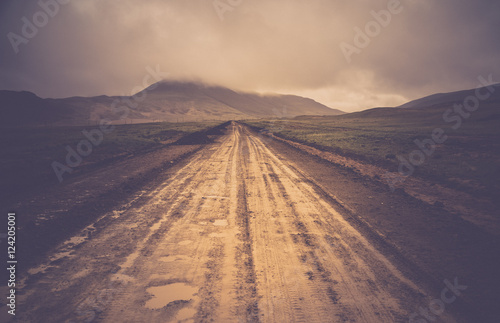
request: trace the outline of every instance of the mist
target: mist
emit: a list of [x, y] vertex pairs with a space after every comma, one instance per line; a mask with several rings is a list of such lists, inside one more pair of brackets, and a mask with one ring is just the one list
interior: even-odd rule
[[[3, 37], [0, 52], [0, 89], [31, 91], [42, 97], [57, 97], [107, 95], [128, 95], [141, 84], [148, 68], [159, 68], [165, 77], [171, 80], [195, 80], [243, 91], [274, 92], [308, 96], [328, 106], [346, 111], [354, 111], [380, 106], [395, 106], [428, 94], [476, 87], [478, 75], [491, 75], [498, 81], [500, 45], [498, 39], [500, 3], [496, 1], [409, 0], [405, 1], [333, 1], [321, 0], [303, 1], [225, 0], [215, 1], [105, 0], [67, 1], [44, 0], [39, 1], [5, 1], [0, 6], [0, 27]], [[22, 32], [27, 20], [37, 29], [27, 37]]]

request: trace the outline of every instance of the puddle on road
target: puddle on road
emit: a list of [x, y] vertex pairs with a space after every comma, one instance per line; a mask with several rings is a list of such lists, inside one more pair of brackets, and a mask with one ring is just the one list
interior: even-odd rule
[[79, 279], [88, 275], [91, 274], [91, 270], [89, 268], [85, 268], [76, 272], [72, 275], [71, 276], [71, 280], [74, 280]]
[[79, 245], [80, 244], [87, 240], [87, 236], [74, 236], [66, 241], [65, 244]]
[[158, 230], [163, 222], [163, 220], [162, 222], [161, 220], [157, 222], [151, 226], [150, 231], [150, 232], [154, 232]]
[[215, 220], [213, 224], [215, 226], [226, 226], [228, 225], [228, 221], [224, 219], [222, 220]]
[[179, 301], [181, 300], [188, 301], [194, 298], [195, 293], [197, 293], [197, 289], [188, 285], [184, 283], [174, 283], [168, 285], [152, 287], [148, 288], [147, 292], [153, 295], [153, 298], [146, 302], [145, 307], [152, 309], [158, 309], [163, 307], [174, 301]]
[[72, 251], [61, 251], [63, 252], [59, 252], [48, 258], [52, 262], [60, 259], [66, 257], [71, 257], [71, 255]]
[[28, 272], [30, 275], [34, 275], [40, 273], [45, 273], [45, 272], [50, 266], [42, 264], [42, 265], [29, 269]]
[[122, 212], [115, 210], [113, 211], [112, 212], [113, 215], [110, 217], [114, 219], [119, 218], [122, 213]]

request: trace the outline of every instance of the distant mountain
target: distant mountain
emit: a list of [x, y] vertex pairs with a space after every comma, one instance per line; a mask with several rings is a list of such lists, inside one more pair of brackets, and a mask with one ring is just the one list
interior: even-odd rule
[[[443, 122], [445, 113], [449, 116], [457, 115], [461, 110], [455, 112], [454, 105], [463, 105], [467, 97], [471, 96], [475, 96], [475, 89], [446, 93], [439, 93], [414, 100], [397, 107], [382, 107], [369, 109], [340, 116], [342, 118], [379, 119], [390, 120], [396, 120], [399, 124], [403, 123], [428, 122]], [[476, 111], [470, 113], [467, 120], [485, 121], [500, 120], [500, 84], [493, 85], [494, 92], [485, 100], [479, 100], [479, 105]], [[480, 95], [490, 93], [487, 88], [480, 88]]]
[[[261, 118], [287, 118], [299, 115], [338, 115], [344, 113], [339, 110], [331, 109], [311, 99], [292, 95], [261, 95], [253, 93], [237, 92], [227, 88], [216, 86], [210, 86], [199, 83], [163, 81], [152, 85], [131, 97], [111, 97], [107, 96], [87, 97], [74, 97], [59, 99], [43, 99], [30, 92], [0, 91], [0, 125], [10, 126], [29, 125], [80, 125], [95, 124], [103, 119], [111, 120], [117, 123], [131, 123], [155, 121], [167, 121], [171, 122], [184, 121], [225, 120]], [[125, 114], [123, 107], [129, 108]]]
[[[455, 104], [462, 104], [468, 96], [475, 96], [475, 89], [470, 90], [465, 90], [446, 93], [439, 93], [435, 94], [411, 101], [398, 107], [400, 108], [426, 108], [433, 107], [452, 106]], [[495, 90], [486, 101], [490, 104], [496, 103], [500, 103], [500, 83], [492, 85]], [[488, 88], [483, 87], [479, 89], [480, 94], [486, 93], [489, 93]]]
[[227, 88], [216, 86], [210, 86], [198, 83], [165, 81], [154, 84], [135, 95], [139, 96], [144, 95], [145, 99], [139, 106], [137, 111], [155, 118], [163, 115], [171, 118], [182, 117], [187, 118], [226, 119], [266, 118], [273, 117], [280, 118], [297, 116], [302, 114], [315, 115], [336, 115], [344, 113], [339, 110], [331, 109], [311, 99], [290, 95], [262, 95], [251, 93], [237, 92]]

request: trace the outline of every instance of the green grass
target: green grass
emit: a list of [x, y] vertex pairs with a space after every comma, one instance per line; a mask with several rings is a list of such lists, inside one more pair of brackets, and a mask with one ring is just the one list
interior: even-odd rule
[[409, 154], [418, 148], [414, 142], [416, 140], [430, 139], [433, 130], [438, 127], [444, 130], [448, 138], [443, 144], [438, 145], [435, 151], [425, 161], [422, 165], [415, 167], [414, 175], [455, 188], [478, 194], [498, 194], [500, 178], [500, 123], [498, 118], [486, 118], [480, 117], [464, 121], [461, 127], [455, 130], [442, 120], [440, 111], [423, 111], [413, 110], [393, 112], [388, 110], [377, 113], [373, 116], [368, 113], [351, 114], [329, 117], [300, 117], [290, 120], [269, 120], [249, 121], [248, 124], [271, 131], [277, 135], [356, 159], [378, 165], [392, 172], [398, 172], [399, 161], [395, 156], [402, 156], [408, 159]]

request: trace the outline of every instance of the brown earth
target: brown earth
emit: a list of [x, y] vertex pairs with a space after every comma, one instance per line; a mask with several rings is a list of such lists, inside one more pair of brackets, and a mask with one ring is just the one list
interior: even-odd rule
[[441, 206], [447, 211], [475, 224], [485, 230], [493, 234], [500, 234], [500, 219], [497, 215], [498, 201], [493, 201], [490, 199], [477, 197], [462, 191], [443, 186], [434, 182], [413, 176], [403, 176], [395, 172], [388, 172], [385, 168], [327, 151], [324, 151], [310, 146], [277, 136], [273, 134], [267, 134], [274, 139], [283, 142], [291, 146], [337, 165], [348, 168], [364, 176], [387, 185], [392, 190], [404, 190], [407, 194], [428, 204]]
[[[129, 160], [88, 176], [33, 197], [38, 204], [23, 207], [32, 212], [30, 219], [43, 229], [59, 222], [58, 230], [47, 231], [62, 239], [61, 231], [69, 225], [67, 240], [55, 248], [43, 243], [45, 235], [38, 235], [42, 245], [39, 252], [50, 250], [46, 256], [34, 257], [37, 261], [18, 258], [28, 264], [19, 289], [17, 320], [23, 322], [153, 322], [184, 321], [209, 322], [409, 322], [424, 322], [433, 319], [449, 322], [493, 322], [498, 312], [496, 301], [499, 237], [438, 207], [430, 206], [402, 192], [393, 193], [380, 183], [280, 142], [257, 134], [241, 124], [233, 123], [212, 144], [171, 147], [158, 155]], [[457, 299], [449, 291], [444, 294], [450, 302], [436, 309], [436, 301], [447, 286], [444, 280], [468, 286]], [[128, 191], [120, 190], [127, 182], [122, 181], [110, 190], [103, 188], [121, 176], [134, 176]], [[6, 307], [2, 305], [0, 319], [6, 318]], [[30, 222], [26, 222], [20, 232], [26, 232]]]

